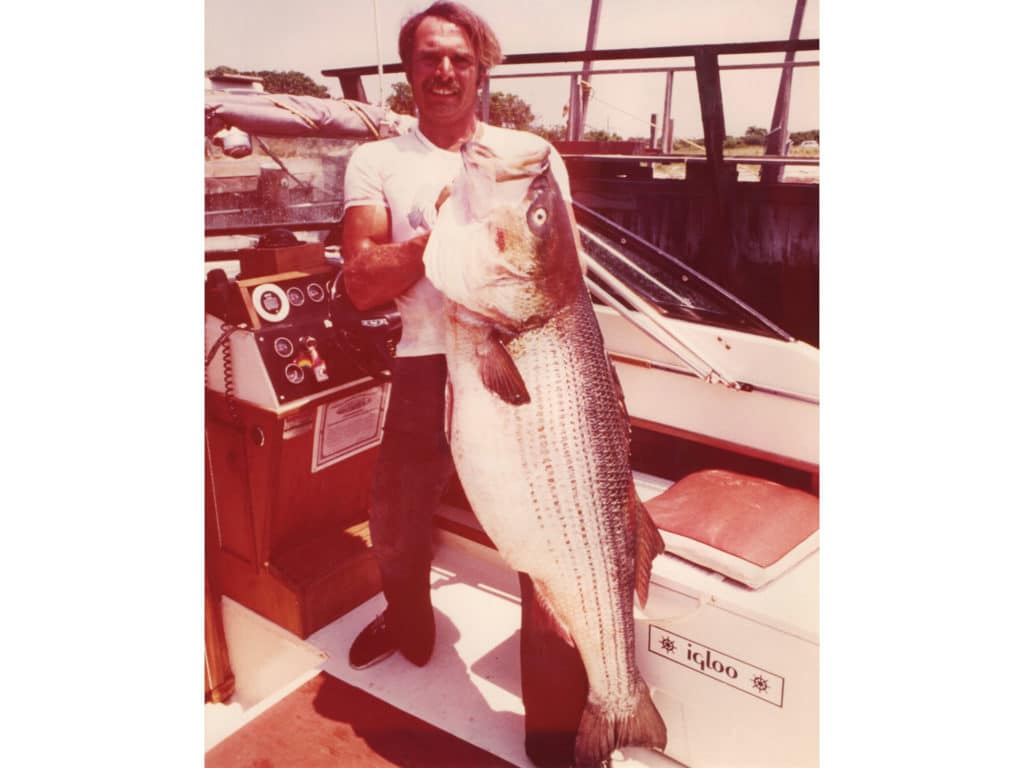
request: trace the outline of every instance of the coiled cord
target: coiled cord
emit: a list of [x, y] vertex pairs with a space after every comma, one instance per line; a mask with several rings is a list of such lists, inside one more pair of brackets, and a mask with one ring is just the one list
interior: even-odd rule
[[234, 332], [245, 329], [244, 325], [236, 326], [224, 323], [221, 327], [222, 332], [206, 355], [204, 374], [205, 385], [209, 388], [208, 368], [219, 348], [223, 348], [222, 358], [225, 387], [225, 396], [231, 418], [234, 423], [240, 423], [240, 419], [235, 391], [231, 345], [226, 342]]

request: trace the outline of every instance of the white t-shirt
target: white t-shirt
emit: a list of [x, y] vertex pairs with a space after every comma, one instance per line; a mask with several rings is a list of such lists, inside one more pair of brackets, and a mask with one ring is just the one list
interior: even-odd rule
[[[354, 151], [347, 167], [344, 186], [344, 209], [362, 205], [383, 206], [390, 210], [391, 242], [403, 242], [428, 231], [417, 214], [426, 206], [433, 204], [442, 188], [454, 179], [461, 170], [460, 152], [442, 149], [431, 142], [416, 127], [408, 133], [389, 139], [363, 144]], [[425, 276], [395, 299], [402, 318], [402, 335], [397, 348], [397, 356], [406, 357], [445, 353], [445, 344], [442, 296]], [[550, 144], [535, 134], [485, 124], [477, 140], [501, 155], [516, 156]], [[562, 159], [552, 146], [549, 159], [552, 172], [566, 202], [571, 204], [568, 174]]]

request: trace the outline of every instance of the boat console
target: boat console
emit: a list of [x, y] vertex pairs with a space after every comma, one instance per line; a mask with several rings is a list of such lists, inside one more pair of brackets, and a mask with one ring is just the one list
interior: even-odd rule
[[379, 590], [379, 577], [369, 549], [366, 515], [372, 472], [389, 395], [389, 365], [402, 328], [393, 306], [369, 313], [356, 312], [341, 289], [342, 263], [328, 261], [323, 243], [300, 243], [289, 233], [270, 232], [254, 247], [236, 252], [237, 272], [231, 277], [220, 266], [209, 270], [206, 288], [206, 378], [207, 562], [219, 591], [303, 638]]

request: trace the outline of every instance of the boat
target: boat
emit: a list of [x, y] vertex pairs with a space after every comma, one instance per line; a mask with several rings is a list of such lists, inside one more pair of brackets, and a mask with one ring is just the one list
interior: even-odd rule
[[[389, 394], [389, 362], [402, 322], [392, 305], [358, 313], [339, 287], [345, 259], [336, 237], [345, 163], [354, 146], [408, 129], [409, 119], [367, 103], [360, 78], [391, 66], [324, 70], [343, 85], [342, 101], [266, 94], [252, 78], [227, 77], [209, 83], [206, 98], [208, 155], [206, 186], [206, 761], [211, 767], [249, 764], [532, 765], [524, 750], [518, 649], [519, 584], [503, 563], [454, 483], [436, 519], [432, 597], [438, 619], [438, 650], [428, 666], [418, 670], [394, 657], [363, 672], [348, 669], [346, 653], [353, 636], [383, 607], [366, 521], [369, 485]], [[736, 171], [741, 164], [773, 169], [807, 161], [776, 149], [758, 157], [724, 156], [719, 59], [751, 53], [778, 54], [780, 72], [792, 71], [792, 53], [817, 50], [818, 40], [786, 40], [663, 48], [512, 55], [495, 72], [520, 64], [678, 58], [696, 68], [707, 148], [703, 155], [675, 155], [667, 145], [597, 147], [577, 140], [558, 145], [569, 169], [592, 297], [608, 351], [623, 386], [632, 426], [634, 479], [667, 540], [669, 551], [655, 560], [650, 601], [635, 615], [638, 662], [670, 733], [664, 753], [628, 747], [613, 755], [614, 766], [810, 766], [818, 764], [818, 510], [817, 185], [787, 182], [768, 170], [749, 182]], [[658, 165], [686, 163], [686, 178], [654, 178]], [[748, 292], [752, 273], [777, 288], [771, 297]]]

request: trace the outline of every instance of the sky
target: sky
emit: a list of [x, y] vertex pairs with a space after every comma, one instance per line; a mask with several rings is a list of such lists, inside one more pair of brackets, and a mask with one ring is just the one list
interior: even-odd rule
[[[328, 87], [333, 97], [341, 95], [336, 79], [321, 76], [321, 69], [378, 63], [374, 0], [205, 0], [204, 69], [225, 65], [242, 71], [297, 70]], [[603, 0], [595, 48], [602, 49], [786, 39], [789, 35], [796, 0]], [[584, 49], [592, 0], [466, 0], [494, 29], [506, 54]], [[661, 123], [665, 93], [664, 74], [596, 76], [587, 121], [588, 128], [611, 130], [625, 137], [648, 135], [649, 116], [654, 112]], [[781, 69], [722, 72], [727, 134], [742, 135], [749, 126], [769, 127]], [[525, 99], [542, 125], [562, 124], [562, 107], [568, 102], [569, 78], [497, 79], [491, 89], [509, 91]], [[409, 15], [429, 5], [429, 0], [376, 0], [381, 58], [385, 64], [398, 62], [397, 36], [401, 23]], [[791, 131], [818, 129], [818, 67], [795, 69], [789, 126]], [[693, 138], [703, 136], [694, 72], [675, 74], [672, 100], [675, 137]], [[818, 0], [807, 1], [800, 37], [819, 38]], [[721, 64], [780, 61], [782, 53], [765, 56], [722, 58]], [[378, 101], [382, 91], [377, 76], [363, 78], [368, 100]], [[599, 62], [594, 68], [647, 67], [660, 62]], [[402, 75], [385, 75], [383, 93], [385, 99]], [[797, 61], [818, 61], [818, 50], [799, 54]], [[692, 66], [692, 58], [665, 61], [673, 66]], [[541, 70], [562, 70], [566, 65], [544, 65]]]

